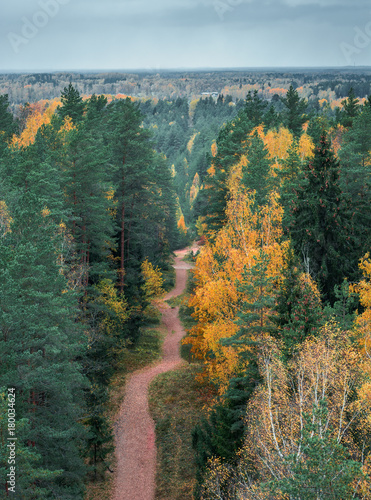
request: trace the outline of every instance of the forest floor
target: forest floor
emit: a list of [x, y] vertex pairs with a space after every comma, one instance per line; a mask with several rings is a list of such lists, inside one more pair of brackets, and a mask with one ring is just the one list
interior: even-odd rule
[[154, 500], [155, 496], [156, 454], [155, 435], [155, 424], [149, 413], [148, 396], [148, 390], [150, 382], [158, 375], [173, 370], [184, 362], [180, 355], [180, 343], [185, 333], [178, 316], [179, 307], [171, 308], [165, 301], [180, 295], [185, 290], [187, 279], [187, 270], [193, 267], [182, 260], [190, 249], [186, 248], [175, 252], [174, 267], [176, 274], [176, 283], [174, 289], [163, 298], [159, 307], [162, 314], [162, 325], [166, 328], [167, 332], [163, 345], [163, 353], [161, 361], [156, 365], [134, 372], [129, 378], [126, 384], [124, 399], [119, 411], [115, 426], [116, 472], [115, 476], [112, 500]]

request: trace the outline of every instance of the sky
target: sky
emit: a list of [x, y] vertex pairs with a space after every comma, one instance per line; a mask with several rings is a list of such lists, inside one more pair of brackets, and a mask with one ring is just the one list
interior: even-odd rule
[[3, 3], [0, 24], [0, 71], [115, 70], [144, 69], [150, 70], [169, 69], [283, 67], [310, 67], [371, 66], [371, 2], [367, 0], [11, 0]]

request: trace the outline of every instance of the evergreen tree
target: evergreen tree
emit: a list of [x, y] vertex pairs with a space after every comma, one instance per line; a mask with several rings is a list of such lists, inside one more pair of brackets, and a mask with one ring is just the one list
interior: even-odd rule
[[354, 119], [357, 115], [359, 111], [360, 107], [358, 98], [356, 98], [355, 93], [353, 87], [351, 87], [348, 93], [348, 98], [342, 101], [343, 109], [343, 117], [342, 122], [345, 127], [351, 127]]
[[340, 186], [347, 198], [349, 206], [349, 210], [352, 214], [352, 225], [359, 249], [359, 257], [368, 251], [371, 241], [371, 216], [369, 208], [371, 201], [371, 170], [370, 163], [371, 157], [370, 153], [371, 149], [371, 107], [366, 106], [354, 117], [352, 126], [344, 135], [343, 143], [339, 152], [340, 162]]
[[339, 164], [330, 148], [330, 144], [326, 135], [323, 134], [319, 144], [316, 148], [314, 157], [304, 169], [305, 182], [296, 188], [296, 196], [286, 220], [291, 234], [296, 254], [303, 257], [305, 271], [313, 275], [320, 285], [320, 290], [327, 300], [333, 300], [334, 285], [342, 282], [343, 278], [356, 270], [356, 262], [354, 258], [354, 250], [350, 257], [353, 237], [349, 218], [339, 184]]
[[[75, 359], [84, 349], [84, 337], [77, 325], [77, 297], [69, 290], [57, 263], [56, 251], [58, 230], [33, 194], [27, 192], [18, 198], [16, 206], [10, 206], [10, 212], [13, 220], [10, 231], [0, 240], [0, 281], [1, 285], [0, 302], [0, 346], [3, 361], [0, 367], [0, 385], [7, 387], [16, 387], [17, 417], [29, 420], [29, 430], [24, 434], [28, 446], [35, 449], [35, 453], [41, 456], [41, 467], [51, 472], [62, 471], [58, 476], [40, 481], [40, 486], [58, 498], [69, 499], [82, 498], [85, 469], [81, 456], [85, 432], [79, 420], [82, 412], [82, 391], [86, 382]], [[22, 482], [30, 479], [23, 477]]]
[[74, 239], [75, 248], [79, 255], [81, 265], [84, 270], [83, 283], [85, 287], [89, 284], [89, 277], [92, 282], [96, 282], [110, 271], [108, 263], [108, 256], [115, 247], [114, 236], [116, 228], [111, 214], [113, 210], [114, 182], [108, 167], [107, 150], [104, 144], [100, 131], [95, 122], [97, 118], [93, 116], [93, 112], [89, 110], [88, 116], [78, 129], [71, 130], [66, 137], [66, 154], [63, 169], [63, 176], [66, 207], [70, 214], [68, 221], [68, 227]]
[[325, 307], [324, 314], [329, 320], [334, 319], [343, 331], [350, 330], [353, 326], [356, 315], [355, 311], [358, 304], [357, 295], [350, 292], [348, 279], [345, 279], [341, 285], [335, 285], [334, 292], [335, 301], [333, 307], [329, 306]]
[[268, 151], [258, 133], [255, 131], [252, 137], [248, 139], [247, 153], [248, 165], [243, 170], [243, 175], [242, 182], [248, 189], [256, 191], [255, 200], [257, 206], [261, 206], [265, 204], [271, 187], [270, 168], [270, 163], [268, 157]]
[[262, 124], [264, 120], [264, 113], [268, 105], [268, 103], [259, 98], [257, 89], [256, 91], [255, 89], [252, 95], [250, 90], [246, 97], [245, 101], [244, 112], [254, 128]]
[[[41, 456], [37, 453], [33, 447], [27, 444], [30, 431], [29, 421], [25, 418], [21, 419], [17, 418], [17, 412], [15, 412], [15, 429], [16, 441], [10, 441], [6, 438], [9, 436], [8, 426], [8, 389], [0, 389], [0, 435], [2, 439], [0, 441], [0, 473], [2, 488], [5, 482], [5, 489], [4, 498], [12, 495], [23, 500], [32, 500], [36, 499], [50, 498], [48, 488], [40, 485], [55, 480], [63, 471], [61, 470], [52, 472], [40, 466]], [[15, 486], [12, 485], [10, 475], [10, 466], [15, 467]], [[11, 460], [9, 444], [14, 444], [15, 448], [14, 452], [15, 454], [14, 462]], [[13, 392], [9, 392], [9, 394], [14, 394]], [[15, 401], [17, 396], [15, 393]]]
[[64, 120], [67, 116], [70, 117], [73, 123], [77, 124], [82, 121], [85, 108], [85, 105], [79, 92], [76, 88], [74, 88], [71, 82], [70, 82], [68, 87], [64, 88], [61, 95], [62, 106], [59, 106], [57, 112], [61, 119]]
[[208, 236], [211, 237], [222, 227], [225, 221], [225, 211], [227, 203], [227, 180], [231, 166], [237, 163], [244, 152], [244, 142], [254, 126], [249, 120], [245, 112], [241, 111], [235, 120], [226, 124], [220, 131], [216, 143], [217, 148], [216, 157], [210, 158], [211, 166], [208, 175], [205, 180], [205, 188], [200, 192], [201, 198], [200, 203], [203, 209], [202, 215], [205, 216], [208, 228]]
[[278, 174], [280, 178], [280, 186], [279, 190], [281, 203], [284, 209], [284, 225], [287, 224], [286, 220], [286, 216], [290, 211], [292, 209], [295, 202], [297, 189], [305, 182], [302, 163], [298, 153], [298, 146], [296, 141], [293, 141], [289, 148], [287, 159], [282, 162], [282, 168]]
[[0, 138], [1, 144], [10, 139], [12, 135], [16, 132], [16, 123], [11, 112], [9, 110], [9, 99], [8, 94], [3, 94], [5, 95], [0, 95]]
[[278, 290], [276, 298], [275, 310], [276, 314], [272, 319], [276, 326], [273, 336], [282, 340], [283, 354], [286, 359], [290, 358], [294, 353], [297, 346], [303, 342], [307, 337], [315, 335], [318, 333], [323, 321], [323, 316], [320, 297], [317, 289], [309, 276], [302, 273], [299, 261], [296, 257], [291, 246], [286, 254], [283, 275], [283, 280]]
[[305, 112], [307, 107], [307, 103], [304, 99], [300, 98], [298, 93], [291, 84], [290, 87], [285, 97], [282, 101], [286, 108], [284, 115], [285, 124], [294, 135], [295, 137], [299, 137], [302, 132], [302, 125], [306, 122], [307, 118]]

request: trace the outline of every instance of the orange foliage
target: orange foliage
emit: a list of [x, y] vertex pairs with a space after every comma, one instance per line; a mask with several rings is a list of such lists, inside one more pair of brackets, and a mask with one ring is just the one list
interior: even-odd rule
[[49, 124], [52, 116], [57, 108], [61, 103], [57, 100], [52, 101], [40, 101], [34, 104], [30, 104], [31, 111], [27, 119], [25, 128], [19, 137], [14, 135], [10, 144], [15, 148], [19, 148], [26, 147], [33, 143], [39, 128], [43, 125]]
[[211, 148], [211, 152], [213, 157], [216, 157], [217, 153], [217, 145], [215, 141], [212, 144]]
[[281, 244], [282, 232], [282, 219], [283, 211], [277, 200], [277, 195], [272, 193], [268, 204], [257, 213], [253, 212], [254, 194], [240, 188], [240, 180], [242, 167], [240, 163], [232, 171], [229, 181], [230, 200], [226, 209], [227, 222], [217, 235], [214, 243], [207, 243], [202, 249], [194, 270], [196, 289], [190, 299], [190, 306], [194, 308], [194, 317], [198, 324], [190, 330], [189, 335], [183, 342], [192, 345], [192, 351], [196, 356], [204, 361], [204, 372], [202, 377], [206, 377], [218, 385], [221, 393], [225, 390], [229, 380], [241, 362], [238, 353], [244, 347], [237, 348], [221, 345], [220, 339], [233, 336], [238, 330], [236, 323], [238, 302], [241, 298], [236, 281], [241, 279], [244, 269], [250, 270], [256, 263], [262, 247], [268, 258], [268, 276], [279, 278], [283, 265], [283, 255], [286, 244]]
[[350, 285], [350, 291], [358, 293], [360, 298], [360, 303], [364, 310], [362, 314], [357, 315], [355, 326], [360, 336], [360, 341], [371, 361], [371, 260], [369, 254], [366, 254], [360, 261], [359, 267], [362, 271], [364, 277], [357, 285]]
[[179, 220], [177, 225], [180, 230], [185, 234], [187, 233], [187, 228], [185, 224], [184, 216], [182, 215]]

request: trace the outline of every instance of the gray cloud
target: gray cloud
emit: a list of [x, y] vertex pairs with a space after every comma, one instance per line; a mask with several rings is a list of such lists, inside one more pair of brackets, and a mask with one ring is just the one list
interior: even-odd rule
[[[249, 66], [312, 65], [347, 65], [351, 60], [344, 55], [344, 43], [354, 47], [354, 38], [358, 30], [364, 30], [371, 19], [371, 6], [368, 0], [156, 0], [30, 0], [15, 0], [4, 7], [0, 25], [0, 69], [61, 69], [171, 67]], [[351, 62], [370, 65], [371, 33], [370, 27], [370, 47], [366, 42], [352, 54]], [[53, 4], [56, 8], [52, 16]]]

